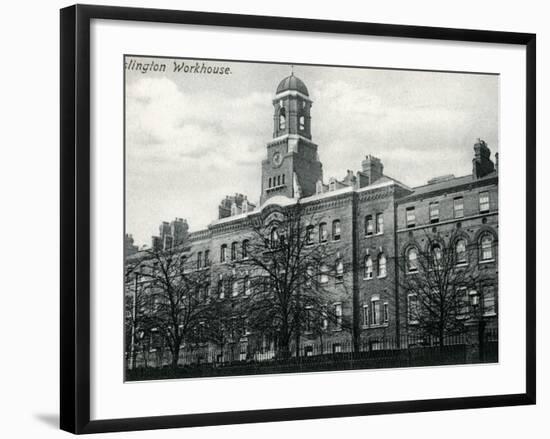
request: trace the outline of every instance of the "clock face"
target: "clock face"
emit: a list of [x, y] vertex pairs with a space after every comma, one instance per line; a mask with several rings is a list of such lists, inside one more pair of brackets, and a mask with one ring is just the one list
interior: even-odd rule
[[275, 166], [279, 166], [280, 165], [282, 161], [282, 157], [280, 153], [279, 152], [275, 152], [273, 156], [273, 163]]

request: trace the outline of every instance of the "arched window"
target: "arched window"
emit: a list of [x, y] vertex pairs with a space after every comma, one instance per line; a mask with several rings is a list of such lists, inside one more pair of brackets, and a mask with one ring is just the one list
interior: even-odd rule
[[238, 295], [239, 293], [239, 281], [237, 278], [233, 278], [232, 283], [232, 296], [234, 297]]
[[207, 267], [208, 267], [210, 263], [209, 256], [209, 250], [205, 250], [204, 255], [204, 266]]
[[248, 250], [249, 240], [244, 240], [242, 243], [242, 258], [244, 259], [248, 258]]
[[418, 253], [416, 248], [415, 247], [411, 247], [407, 252], [406, 256], [407, 260], [407, 271], [410, 272], [417, 272], [418, 270]]
[[226, 244], [222, 244], [220, 250], [220, 262], [222, 263], [226, 262], [227, 252], [227, 246]]
[[442, 260], [442, 252], [441, 245], [437, 243], [436, 243], [432, 245], [431, 250], [431, 255], [433, 259], [433, 263], [435, 267], [439, 268], [441, 266]]
[[324, 223], [320, 223], [319, 228], [319, 241], [322, 242], [327, 242], [328, 238], [328, 231], [327, 224], [323, 222]]
[[329, 191], [335, 191], [336, 189], [336, 180], [333, 178], [332, 177], [329, 183]]
[[279, 111], [279, 129], [282, 130], [286, 128], [286, 111], [284, 107], [281, 107]]
[[302, 131], [305, 129], [305, 117], [302, 115], [300, 115], [299, 120], [299, 130]]
[[279, 245], [279, 235], [278, 231], [276, 227], [274, 227], [271, 231], [270, 242], [271, 240], [271, 247], [273, 248], [277, 248]]
[[373, 264], [371, 256], [367, 255], [365, 258], [364, 263], [364, 278], [367, 279], [372, 279], [373, 275]]
[[465, 264], [468, 262], [467, 259], [466, 244], [466, 240], [461, 238], [457, 240], [455, 245], [456, 263], [457, 265], [461, 264]]
[[344, 265], [342, 261], [343, 260], [338, 260], [337, 264], [336, 265], [336, 277], [341, 280], [344, 274]]
[[332, 224], [332, 239], [336, 241], [336, 240], [340, 240], [341, 234], [341, 225], [340, 220], [334, 220]]
[[233, 242], [231, 245], [231, 260], [233, 261], [237, 259], [237, 242]]
[[481, 246], [480, 259], [482, 261], [490, 261], [494, 259], [493, 248], [493, 236], [487, 233], [482, 236], [480, 242]]
[[378, 257], [378, 277], [386, 277], [387, 273], [387, 269], [386, 258], [383, 252]]

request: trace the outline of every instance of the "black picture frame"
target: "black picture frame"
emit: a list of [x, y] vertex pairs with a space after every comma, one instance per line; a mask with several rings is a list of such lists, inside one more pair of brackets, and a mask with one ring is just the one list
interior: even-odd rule
[[[77, 5], [61, 9], [60, 31], [61, 139], [61, 275], [60, 427], [75, 434], [261, 422], [413, 412], [536, 404], [536, 325], [535, 304], [536, 282], [536, 171], [535, 167], [536, 121], [536, 35], [528, 33], [520, 33], [306, 19], [136, 8]], [[90, 159], [90, 23], [92, 19], [121, 20], [280, 30], [349, 34], [521, 45], [526, 47], [526, 155], [527, 161], [526, 256], [526, 392], [515, 394], [390, 402], [290, 408], [216, 413], [187, 414], [120, 419], [90, 420]]]

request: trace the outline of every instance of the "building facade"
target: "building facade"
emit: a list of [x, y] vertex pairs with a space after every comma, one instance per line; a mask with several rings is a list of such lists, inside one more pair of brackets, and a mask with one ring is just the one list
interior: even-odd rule
[[[347, 170], [343, 179], [324, 177], [317, 146], [313, 141], [311, 109], [313, 104], [306, 85], [293, 74], [281, 81], [273, 99], [273, 138], [266, 144], [266, 158], [261, 162], [262, 173], [258, 206], [251, 203], [246, 194], [227, 195], [219, 204], [219, 217], [203, 230], [190, 231], [186, 221], [179, 218], [171, 223], [161, 223], [159, 236], [153, 237], [151, 248], [163, 250], [177, 248], [209, 279], [205, 299], [228, 303], [228, 309], [244, 309], [235, 305], [249, 299], [251, 293], [246, 274], [241, 271], [239, 262], [246, 258], [246, 244], [252, 237], [251, 220], [266, 222], [273, 215], [299, 203], [316, 221], [311, 227], [311, 245], [330, 246], [336, 275], [328, 279], [331, 296], [329, 305], [335, 314], [350, 322], [348, 329], [329, 324], [321, 324], [321, 332], [304, 330], [299, 342], [302, 355], [310, 355], [320, 342], [324, 351], [358, 350], [382, 348], [386, 340], [397, 346], [419, 328], [410, 312], [419, 298], [402, 286], [401, 277], [415, 274], [409, 265], [437, 240], [443, 248], [468, 249], [466, 258], [461, 252], [459, 265], [483, 274], [478, 293], [470, 287], [464, 292], [464, 301], [481, 300], [482, 317], [490, 327], [497, 327], [498, 305], [498, 167], [491, 159], [489, 147], [481, 139], [474, 145], [473, 174], [460, 177], [446, 176], [432, 179], [424, 186], [410, 187], [385, 174], [381, 159], [367, 154], [358, 172]], [[234, 360], [269, 358], [276, 342], [247, 329], [244, 322], [238, 335], [228, 337], [222, 350], [230, 350]], [[198, 350], [194, 343], [193, 348], [204, 361], [217, 361], [224, 353], [210, 341], [205, 341]], [[137, 250], [128, 235], [126, 257], [128, 264], [148, 265], [146, 253]], [[126, 294], [130, 298], [140, 283], [128, 278]], [[246, 322], [246, 315], [235, 315], [235, 319]]]

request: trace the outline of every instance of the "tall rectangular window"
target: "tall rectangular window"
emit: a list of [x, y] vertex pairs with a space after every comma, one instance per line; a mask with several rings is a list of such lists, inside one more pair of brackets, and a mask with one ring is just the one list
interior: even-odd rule
[[383, 234], [384, 232], [384, 220], [383, 215], [382, 213], [378, 213], [376, 216], [376, 233], [379, 234]]
[[418, 304], [417, 295], [415, 294], [409, 294], [408, 297], [408, 321], [411, 325], [412, 324], [418, 323]]
[[314, 226], [310, 225], [311, 226], [307, 226], [306, 231], [306, 243], [309, 245], [313, 244], [314, 240]]
[[204, 264], [205, 266], [209, 266], [210, 263], [209, 258], [209, 250], [205, 250], [204, 255]]
[[222, 263], [226, 262], [226, 258], [227, 246], [228, 245], [224, 244], [220, 247], [220, 262]]
[[372, 215], [367, 215], [365, 219], [365, 234], [366, 236], [370, 236], [374, 234], [374, 226], [373, 219]]
[[334, 305], [334, 311], [336, 323], [336, 328], [334, 329], [340, 330], [342, 326], [342, 304], [340, 303], [338, 303]]
[[406, 224], [407, 228], [410, 228], [415, 227], [416, 223], [415, 210], [414, 206], [412, 207], [407, 207], [406, 210]]
[[327, 224], [325, 223], [321, 223], [319, 226], [319, 241], [322, 242], [327, 242], [328, 238], [328, 231]]
[[335, 220], [333, 221], [332, 230], [332, 239], [335, 240], [340, 240], [341, 234], [341, 224], [339, 220]]
[[464, 201], [462, 196], [454, 198], [454, 218], [462, 218], [464, 215]]
[[389, 305], [386, 301], [383, 305], [383, 315], [384, 323], [388, 323], [389, 321]]
[[480, 213], [484, 213], [489, 212], [490, 209], [489, 192], [485, 191], [479, 193], [479, 207]]
[[363, 305], [363, 326], [368, 326], [369, 324], [369, 306], [367, 305]]
[[436, 201], [435, 202], [431, 202], [429, 205], [429, 211], [430, 223], [435, 223], [439, 222], [439, 203], [440, 202]]
[[198, 252], [197, 255], [197, 269], [201, 269], [202, 265], [202, 252]]
[[491, 316], [496, 314], [496, 301], [494, 289], [491, 285], [488, 287], [484, 287], [482, 291], [483, 291], [483, 314], [486, 316]]
[[377, 298], [371, 300], [371, 324], [374, 325], [379, 325], [381, 322], [380, 317], [381, 319], [381, 315], [380, 300]]

